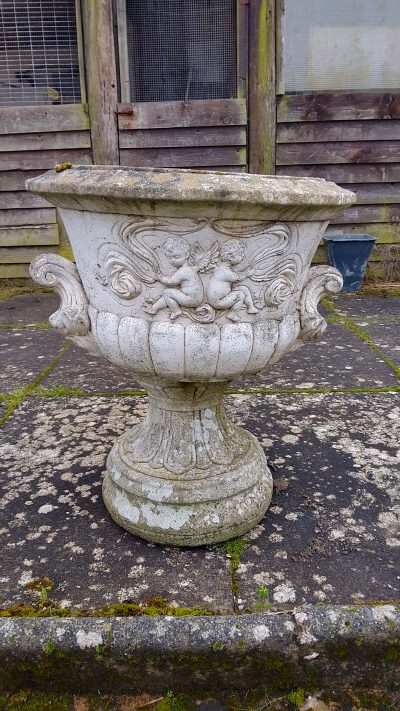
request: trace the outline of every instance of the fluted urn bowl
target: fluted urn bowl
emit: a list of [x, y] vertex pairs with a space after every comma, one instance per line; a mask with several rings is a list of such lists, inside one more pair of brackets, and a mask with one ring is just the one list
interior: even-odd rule
[[28, 189], [56, 205], [73, 249], [76, 265], [59, 255], [44, 253], [33, 261], [29, 272], [36, 283], [53, 287], [61, 296], [61, 306], [49, 322], [82, 347], [116, 365], [127, 367], [149, 393], [148, 413], [144, 421], [118, 438], [108, 457], [103, 486], [104, 502], [113, 519], [128, 531], [154, 542], [193, 546], [225, 540], [245, 533], [263, 518], [271, 499], [272, 479], [263, 450], [253, 435], [228, 420], [223, 409], [223, 393], [230, 380], [259, 372], [323, 331], [327, 325], [316, 309], [324, 292], [340, 292], [343, 279], [333, 267], [309, 266], [330, 218], [355, 200], [354, 194], [324, 180], [185, 170], [78, 166], [71, 169], [50, 171], [27, 182]]

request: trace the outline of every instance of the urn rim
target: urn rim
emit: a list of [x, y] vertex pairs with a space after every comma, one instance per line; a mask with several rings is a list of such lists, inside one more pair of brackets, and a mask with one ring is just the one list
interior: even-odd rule
[[206, 211], [225, 210], [240, 219], [254, 212], [261, 218], [264, 212], [267, 218], [275, 211], [283, 219], [285, 212], [290, 211], [289, 220], [312, 221], [318, 219], [328, 219], [342, 209], [356, 202], [356, 194], [322, 178], [267, 175], [176, 168], [81, 165], [67, 167], [59, 166], [27, 181], [26, 188], [32, 192], [40, 195], [59, 207], [74, 208], [73, 201], [81, 201], [80, 209], [102, 212], [110, 212], [110, 202], [119, 202], [118, 212], [148, 211], [149, 205], [154, 215], [159, 205], [162, 209], [167, 205], [169, 210], [182, 209], [182, 204], [200, 206]]

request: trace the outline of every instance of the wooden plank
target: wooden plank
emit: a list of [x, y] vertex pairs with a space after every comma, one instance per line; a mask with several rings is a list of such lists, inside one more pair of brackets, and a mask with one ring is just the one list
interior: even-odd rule
[[275, 174], [276, 97], [275, 80], [275, 0], [253, 0], [249, 5], [249, 72], [248, 81], [249, 129], [248, 140], [249, 162], [249, 173]]
[[191, 170], [199, 170], [208, 172], [227, 173], [247, 173], [247, 165], [242, 165], [240, 166], [208, 166], [204, 167], [198, 166], [191, 166]]
[[334, 218], [335, 224], [358, 223], [364, 222], [367, 223], [384, 223], [394, 221], [400, 222], [400, 205], [355, 205], [344, 210]]
[[285, 0], [276, 0], [276, 23], [275, 21], [276, 29], [276, 93], [279, 95], [285, 93], [284, 60], [285, 29], [285, 20], [284, 16], [285, 10]]
[[24, 190], [25, 186], [25, 181], [31, 177], [35, 177], [43, 173], [43, 168], [42, 170], [26, 171], [21, 170], [15, 171], [8, 171], [0, 172], [0, 191], [20, 191]]
[[131, 166], [154, 167], [191, 167], [195, 165], [199, 167], [224, 165], [242, 165], [246, 164], [246, 148], [222, 147], [200, 147], [198, 148], [176, 148], [154, 149], [127, 149], [121, 150], [121, 164]]
[[29, 278], [29, 264], [10, 264], [4, 265], [0, 264], [0, 279]]
[[44, 209], [46, 208], [40, 208], [38, 209], [6, 209], [0, 210], [0, 226], [8, 226], [52, 224], [56, 223], [56, 213], [54, 208]]
[[0, 109], [0, 134], [33, 133], [43, 133], [49, 131], [78, 131], [90, 129], [89, 118], [86, 105], [80, 104], [66, 104], [64, 105], [34, 106], [14, 107], [5, 107]]
[[347, 120], [400, 119], [400, 94], [370, 94], [366, 93], [358, 94], [342, 94], [327, 93], [323, 94], [306, 94], [286, 95], [278, 98], [277, 105], [277, 122]]
[[319, 164], [366, 163], [398, 162], [400, 158], [400, 141], [383, 141], [349, 142], [339, 142], [328, 143], [315, 143], [281, 144], [277, 146], [276, 159], [277, 165]]
[[[24, 151], [65, 149], [84, 148], [90, 148], [91, 144], [89, 131], [75, 131], [53, 132], [3, 135], [0, 135], [0, 152], [7, 151]], [[0, 121], [1, 119], [1, 110], [0, 112]]]
[[127, 37], [127, 27], [126, 4], [126, 0], [116, 0], [116, 15], [118, 38], [119, 75], [121, 99], [122, 102], [127, 103], [130, 101], [130, 87], [129, 64], [129, 57]]
[[357, 141], [400, 140], [400, 120], [382, 121], [384, 120], [360, 121], [324, 121], [291, 123], [279, 124], [277, 128], [277, 143], [325, 142], [334, 141]]
[[86, 70], [87, 76], [91, 78], [88, 84], [88, 100], [90, 116], [92, 145], [93, 149], [93, 163], [98, 164], [119, 164], [118, 134], [116, 113], [117, 101], [117, 80], [115, 58], [113, 13], [112, 0], [82, 0], [82, 13]]
[[389, 182], [400, 182], [400, 163], [389, 163], [387, 164], [373, 164], [319, 165], [302, 165], [277, 167], [277, 175], [313, 177], [319, 177], [339, 183], [366, 183]]
[[6, 152], [0, 153], [0, 171], [41, 169], [42, 170], [53, 168], [56, 164], [65, 162], [66, 161], [75, 164], [79, 164], [88, 165], [92, 163], [92, 158], [91, 151], [86, 149], [67, 149], [63, 150], [34, 151]]
[[0, 192], [0, 209], [29, 208], [42, 208], [40, 207], [48, 208], [51, 204], [42, 198], [29, 192], [23, 191], [18, 191], [16, 192]]
[[6, 248], [0, 247], [0, 264], [16, 264], [29, 263], [33, 260], [35, 256], [43, 252], [50, 252], [54, 251], [54, 247], [50, 246], [40, 246], [39, 248], [33, 247], [16, 247]]
[[400, 183], [384, 183], [356, 184], [346, 183], [341, 186], [353, 191], [357, 194], [357, 204], [362, 205], [372, 205], [381, 204], [400, 203]]
[[232, 145], [246, 145], [246, 129], [243, 127], [229, 126], [223, 127], [181, 128], [127, 131], [121, 132], [119, 137], [121, 149], [130, 148], [182, 147]]
[[144, 102], [133, 104], [118, 104], [118, 123], [120, 131], [138, 129], [178, 128], [189, 127], [247, 125], [247, 108], [245, 99], [222, 99], [220, 100], [212, 100], [190, 101], [186, 104], [182, 102]]
[[0, 247], [13, 247], [43, 245], [59, 245], [59, 231], [56, 225], [36, 227], [38, 226], [4, 228], [0, 228]]

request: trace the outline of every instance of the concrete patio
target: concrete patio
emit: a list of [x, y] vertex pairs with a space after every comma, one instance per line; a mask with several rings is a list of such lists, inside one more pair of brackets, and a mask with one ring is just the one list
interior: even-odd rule
[[230, 417], [256, 435], [264, 448], [275, 477], [274, 498], [265, 519], [243, 540], [197, 549], [166, 548], [144, 542], [119, 528], [109, 517], [100, 498], [105, 459], [115, 437], [140, 419], [146, 407], [146, 396], [128, 373], [82, 352], [46, 326], [48, 317], [58, 306], [54, 295], [38, 292], [0, 301], [0, 406], [1, 530], [3, 543], [0, 606], [4, 610], [19, 604], [36, 607], [40, 602], [41, 584], [28, 584], [48, 578], [48, 595], [56, 607], [89, 611], [128, 601], [139, 603], [160, 595], [169, 609], [194, 608], [220, 615], [289, 613], [310, 606], [352, 605], [399, 602], [400, 592], [400, 298], [341, 296], [321, 307], [330, 323], [319, 344], [302, 348], [256, 378], [232, 383], [226, 402]]

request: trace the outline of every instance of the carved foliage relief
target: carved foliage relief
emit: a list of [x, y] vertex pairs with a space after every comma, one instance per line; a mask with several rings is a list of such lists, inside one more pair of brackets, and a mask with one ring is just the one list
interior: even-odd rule
[[165, 218], [131, 218], [114, 226], [114, 242], [105, 244], [99, 249], [98, 262], [101, 267], [95, 278], [118, 299], [136, 302], [150, 316], [166, 313], [172, 321], [182, 315], [201, 323], [209, 323], [224, 317], [231, 321], [242, 320], [245, 315], [256, 315], [264, 309], [277, 309], [296, 292], [303, 265], [301, 257], [297, 250], [297, 228], [292, 224], [222, 220], [182, 219], [178, 221]]

